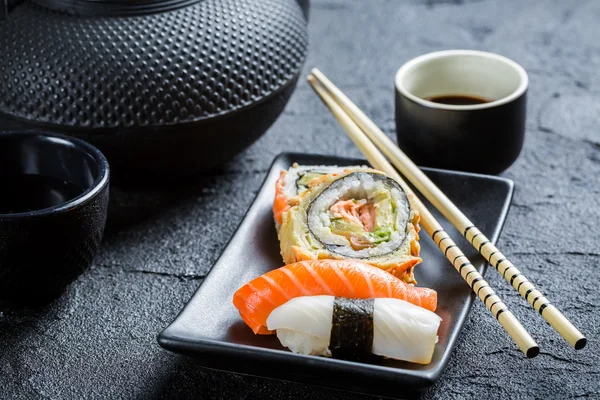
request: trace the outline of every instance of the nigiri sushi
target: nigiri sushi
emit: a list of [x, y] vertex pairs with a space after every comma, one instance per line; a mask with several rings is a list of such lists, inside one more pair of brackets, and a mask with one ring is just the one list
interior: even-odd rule
[[329, 260], [325, 259], [297, 262], [266, 273], [246, 284], [236, 291], [233, 297], [233, 303], [248, 326], [257, 334], [273, 334], [267, 327], [267, 319], [273, 310], [293, 298], [302, 296], [325, 295], [353, 298], [373, 298], [386, 297], [404, 300], [434, 312], [437, 305], [437, 293], [431, 289], [411, 286], [390, 274], [380, 269], [356, 260]]
[[281, 254], [285, 264], [306, 260], [327, 259], [357, 259], [387, 271], [408, 283], [416, 283], [414, 276], [414, 267], [421, 262], [418, 229], [419, 214], [412, 206], [401, 186], [397, 182], [380, 171], [363, 167], [349, 167], [342, 171], [311, 179], [309, 188], [300, 195], [287, 201], [289, 208], [281, 213], [281, 226], [278, 232]]
[[277, 230], [282, 222], [282, 214], [290, 208], [290, 200], [295, 197], [302, 194], [308, 189], [310, 184], [313, 180], [329, 174], [335, 174], [340, 173], [349, 168], [360, 168], [358, 167], [330, 166], [326, 165], [318, 165], [302, 166], [295, 163], [287, 170], [282, 170], [276, 184], [276, 193], [273, 205], [273, 212]]
[[294, 298], [273, 310], [267, 319], [267, 329], [276, 331], [280, 343], [295, 353], [350, 358], [356, 358], [370, 354], [422, 364], [430, 363], [438, 339], [437, 333], [441, 318], [435, 313], [402, 300], [392, 298], [352, 299], [323, 295], [317, 296], [305, 296]]

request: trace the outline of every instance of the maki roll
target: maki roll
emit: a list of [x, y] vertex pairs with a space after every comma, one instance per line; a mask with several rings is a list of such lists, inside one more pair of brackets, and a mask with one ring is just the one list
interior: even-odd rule
[[295, 197], [288, 210], [281, 214], [282, 223], [278, 233], [282, 257], [286, 264], [304, 260], [327, 259], [356, 259], [383, 269], [410, 284], [416, 283], [413, 272], [414, 266], [423, 261], [419, 257], [420, 247], [418, 241], [418, 212], [412, 208], [406, 194], [397, 182], [380, 171], [364, 167], [350, 167], [338, 173], [327, 174], [312, 180], [307, 190]]
[[283, 345], [298, 354], [332, 356], [337, 358], [356, 359], [371, 354], [422, 364], [430, 363], [438, 339], [437, 332], [442, 319], [435, 313], [402, 300], [390, 298], [353, 299], [323, 295], [296, 297], [273, 310], [267, 319], [268, 330], [275, 330], [278, 338]]
[[281, 171], [280, 175], [276, 183], [276, 193], [273, 205], [273, 212], [276, 226], [278, 230], [282, 222], [282, 214], [288, 210], [295, 202], [296, 196], [301, 195], [308, 189], [312, 181], [325, 175], [332, 174], [338, 174], [349, 168], [358, 168], [356, 167], [346, 167], [322, 165], [302, 166], [294, 163], [290, 169]]

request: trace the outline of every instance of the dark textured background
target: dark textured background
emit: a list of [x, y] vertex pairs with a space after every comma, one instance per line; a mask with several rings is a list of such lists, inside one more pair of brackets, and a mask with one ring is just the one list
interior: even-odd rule
[[[516, 193], [499, 246], [588, 337], [590, 344], [582, 351], [574, 352], [492, 269], [485, 276], [540, 344], [542, 352], [536, 359], [526, 360], [480, 303], [476, 301], [449, 365], [440, 381], [424, 394], [423, 398], [600, 398], [599, 236], [600, 208], [600, 44], [599, 35], [600, 1], [452, 1], [313, 0], [310, 25], [311, 49], [304, 71], [317, 65], [391, 136], [394, 132], [393, 109], [393, 76], [399, 65], [416, 55], [441, 49], [468, 48], [498, 52], [519, 61], [531, 75], [526, 145], [518, 161], [503, 175], [516, 181]], [[162, 350], [155, 341], [156, 334], [169, 323], [193, 293], [218, 256], [250, 204], [273, 158], [282, 151], [307, 151], [349, 156], [360, 155], [303, 80], [282, 116], [260, 141], [212, 176], [201, 178], [191, 188], [129, 193], [113, 188], [111, 217], [104, 245], [92, 268], [81, 276], [58, 301], [40, 310], [0, 311], [0, 398], [234, 398], [319, 399], [367, 398], [308, 386], [203, 370], [186, 358]]]

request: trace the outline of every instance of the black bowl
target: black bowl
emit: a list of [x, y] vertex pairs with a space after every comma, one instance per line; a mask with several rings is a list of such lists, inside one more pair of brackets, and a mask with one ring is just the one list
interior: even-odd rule
[[109, 167], [106, 159], [101, 152], [84, 141], [55, 134], [23, 133], [0, 133], [0, 184], [2, 196], [0, 200], [0, 302], [35, 302], [48, 300], [60, 294], [64, 288], [91, 264], [102, 239], [106, 220], [109, 191]]
[[[398, 146], [417, 164], [423, 166], [489, 174], [498, 174], [508, 168], [519, 156], [524, 142], [526, 113], [526, 98], [528, 78], [524, 69], [513, 60], [491, 53], [468, 50], [448, 50], [423, 55], [408, 62], [397, 71], [395, 84], [396, 88], [395, 114]], [[434, 98], [446, 96], [472, 97], [486, 99], [484, 103], [467, 105], [441, 104], [430, 100]]]

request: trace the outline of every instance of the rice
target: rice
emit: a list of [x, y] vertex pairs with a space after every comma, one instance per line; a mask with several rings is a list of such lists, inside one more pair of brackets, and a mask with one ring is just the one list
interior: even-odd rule
[[297, 182], [304, 173], [311, 172], [324, 175], [334, 173], [340, 173], [349, 168], [360, 168], [356, 166], [348, 167], [349, 166], [326, 165], [320, 165], [302, 166], [295, 164], [288, 170], [284, 178], [284, 185], [283, 192], [287, 198], [291, 198], [299, 194], [298, 191]]

